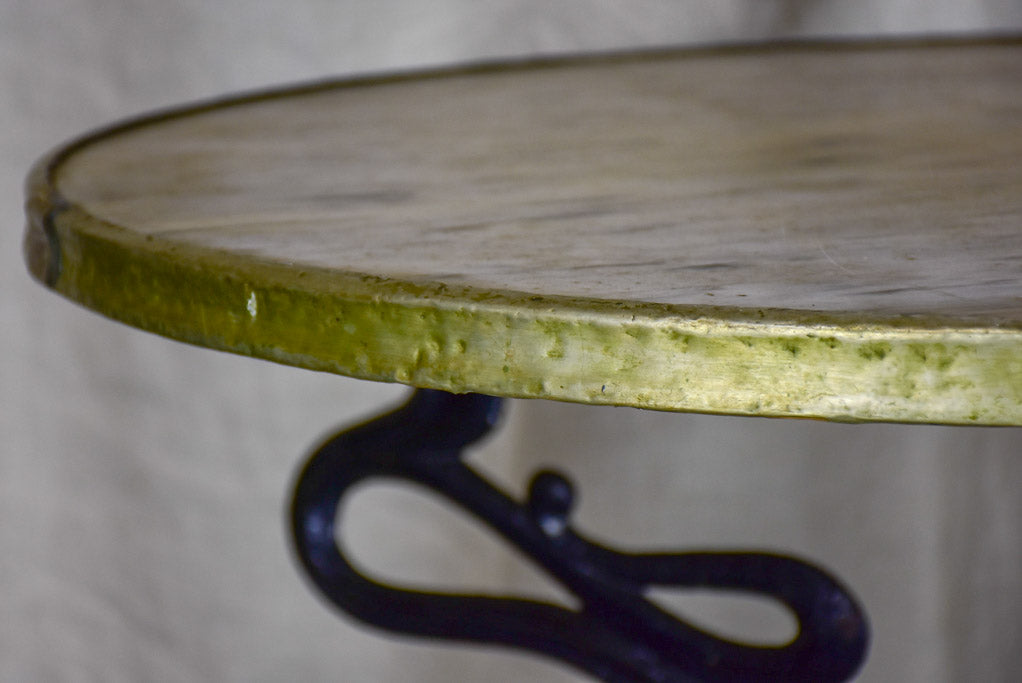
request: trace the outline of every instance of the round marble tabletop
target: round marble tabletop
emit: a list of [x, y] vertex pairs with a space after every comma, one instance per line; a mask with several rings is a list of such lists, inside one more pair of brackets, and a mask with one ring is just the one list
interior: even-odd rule
[[345, 375], [454, 391], [732, 414], [967, 424], [1022, 424], [1022, 39], [982, 41], [758, 46], [571, 58], [349, 79], [205, 103], [127, 122], [67, 144], [39, 163], [29, 179], [26, 259], [34, 276], [75, 301], [131, 325], [191, 343]]

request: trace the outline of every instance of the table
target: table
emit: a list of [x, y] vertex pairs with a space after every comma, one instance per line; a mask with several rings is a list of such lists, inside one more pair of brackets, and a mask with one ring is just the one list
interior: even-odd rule
[[[31, 274], [56, 291], [111, 318], [179, 340], [307, 368], [421, 388], [405, 408], [330, 440], [305, 468], [294, 504], [296, 547], [314, 583], [331, 600], [359, 618], [396, 630], [527, 647], [609, 680], [833, 679], [852, 676], [869, 644], [865, 615], [841, 583], [806, 561], [765, 553], [620, 554], [589, 542], [570, 528], [571, 484], [560, 473], [539, 473], [527, 501], [516, 503], [470, 471], [457, 454], [491, 425], [500, 397], [541, 398], [679, 411], [839, 420], [1022, 425], [1022, 39], [999, 40], [797, 44], [660, 51], [492, 64], [319, 83], [201, 103], [129, 121], [68, 143], [37, 164], [29, 179], [25, 255]], [[373, 475], [415, 479], [486, 519], [583, 599], [579, 613], [522, 601], [417, 594], [381, 586], [355, 572], [333, 542], [334, 517], [347, 486]], [[802, 633], [785, 648], [751, 648], [702, 634], [649, 610], [640, 593], [649, 582], [760, 591], [784, 601], [798, 615]]]

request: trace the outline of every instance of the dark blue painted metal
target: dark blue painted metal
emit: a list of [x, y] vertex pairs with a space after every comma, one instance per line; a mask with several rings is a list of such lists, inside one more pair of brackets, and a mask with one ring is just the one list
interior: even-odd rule
[[[565, 661], [605, 681], [637, 682], [734, 681], [845, 681], [853, 675], [865, 657], [869, 638], [867, 618], [847, 589], [816, 566], [791, 557], [755, 552], [700, 552], [640, 554], [618, 552], [592, 542], [574, 532], [568, 521], [573, 501], [572, 485], [560, 474], [547, 471], [535, 476], [525, 503], [514, 501], [461, 462], [461, 449], [485, 434], [497, 421], [501, 399], [478, 395], [457, 395], [421, 389], [400, 409], [334, 436], [309, 459], [297, 483], [292, 510], [293, 533], [300, 561], [318, 589], [333, 603], [360, 620], [395, 632], [523, 648]], [[339, 551], [334, 535], [339, 504], [350, 486], [370, 478], [406, 479], [427, 486], [478, 517], [522, 551], [580, 599], [578, 611], [531, 600], [418, 592], [390, 587], [360, 574]], [[727, 590], [769, 596], [787, 605], [799, 621], [799, 634], [785, 646], [763, 647], [729, 641], [692, 627], [645, 599], [644, 592], [654, 585]]]

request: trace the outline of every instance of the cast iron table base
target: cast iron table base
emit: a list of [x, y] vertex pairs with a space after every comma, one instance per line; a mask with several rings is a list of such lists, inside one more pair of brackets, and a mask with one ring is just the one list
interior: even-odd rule
[[[572, 530], [569, 520], [574, 495], [571, 483], [558, 472], [542, 471], [533, 477], [526, 501], [517, 503], [462, 462], [462, 450], [490, 430], [498, 418], [501, 398], [419, 389], [403, 407], [332, 437], [314, 453], [299, 476], [293, 500], [292, 525], [297, 551], [307, 575], [328, 600], [359, 620], [394, 632], [523, 648], [561, 660], [607, 682], [744, 681], [844, 681], [853, 675], [864, 659], [869, 641], [867, 618], [848, 590], [824, 571], [800, 559], [762, 552], [623, 553], [594, 543]], [[384, 585], [360, 573], [339, 550], [336, 538], [339, 506], [351, 486], [370, 478], [405, 479], [430, 488], [489, 525], [579, 599], [579, 611], [531, 600], [419, 592]], [[643, 594], [652, 585], [717, 589], [759, 594], [781, 601], [797, 618], [800, 630], [792, 642], [778, 647], [755, 646], [725, 640], [691, 626], [654, 605]]]

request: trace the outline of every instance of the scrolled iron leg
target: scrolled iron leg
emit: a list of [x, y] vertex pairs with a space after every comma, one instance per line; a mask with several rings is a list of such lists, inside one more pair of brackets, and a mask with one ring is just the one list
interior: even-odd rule
[[[458, 395], [419, 389], [402, 408], [332, 437], [310, 458], [298, 478], [292, 506], [293, 534], [300, 562], [319, 591], [343, 611], [369, 624], [406, 634], [517, 647], [565, 661], [604, 681], [638, 682], [729, 681], [844, 681], [853, 675], [865, 657], [869, 638], [866, 616], [848, 590], [824, 571], [802, 560], [768, 553], [747, 552], [623, 553], [592, 542], [573, 531], [569, 521], [574, 495], [570, 482], [557, 472], [545, 471], [535, 475], [526, 501], [517, 503], [462, 462], [462, 449], [485, 434], [497, 421], [501, 399], [478, 395]], [[406, 479], [432, 489], [488, 524], [580, 599], [578, 611], [531, 600], [430, 593], [393, 588], [361, 575], [338, 549], [334, 534], [339, 505], [350, 487], [369, 478]], [[648, 601], [644, 592], [652, 585], [707, 588], [765, 595], [784, 603], [797, 617], [800, 631], [791, 643], [777, 647], [760, 647], [722, 639], [687, 624]]]

